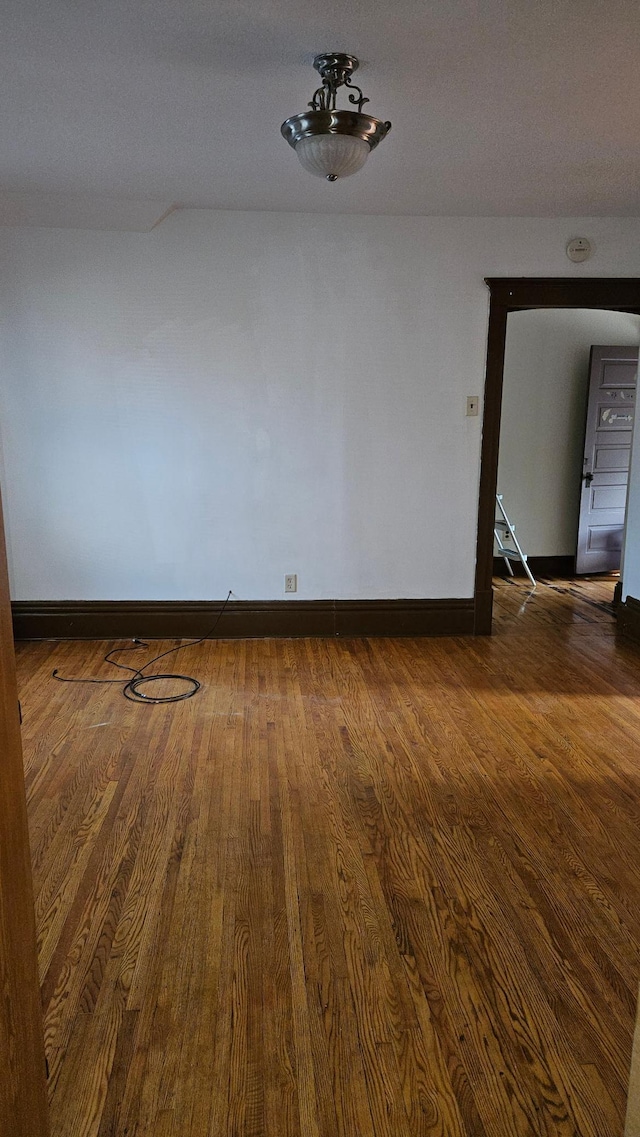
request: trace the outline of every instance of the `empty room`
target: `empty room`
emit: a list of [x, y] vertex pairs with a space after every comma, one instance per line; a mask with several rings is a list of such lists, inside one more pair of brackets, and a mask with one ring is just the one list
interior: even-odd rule
[[640, 321], [640, 10], [623, 0], [435, 0], [384, 5], [229, 4], [223, 0], [6, 0], [0, 42], [0, 479], [5, 530], [0, 525], [0, 1137], [640, 1137], [640, 1041], [634, 1053], [640, 972], [640, 453], [634, 417]]

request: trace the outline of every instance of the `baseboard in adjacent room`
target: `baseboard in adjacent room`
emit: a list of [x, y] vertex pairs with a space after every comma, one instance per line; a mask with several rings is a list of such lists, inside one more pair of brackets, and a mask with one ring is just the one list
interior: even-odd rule
[[[566, 579], [573, 576], [575, 571], [575, 556], [529, 556], [527, 562], [534, 577], [546, 577], [558, 579]], [[503, 557], [494, 557], [493, 568], [494, 575], [507, 576], [508, 572]], [[511, 563], [515, 575], [525, 575], [522, 566], [519, 562], [513, 561]]]
[[[453, 599], [271, 601], [230, 601], [215, 630], [215, 638], [233, 638], [352, 635], [363, 636], [404, 636], [469, 635], [474, 633], [475, 606], [473, 598]], [[12, 604], [15, 639], [52, 639], [193, 638], [206, 635], [214, 624], [223, 602], [193, 601], [19, 601]]]

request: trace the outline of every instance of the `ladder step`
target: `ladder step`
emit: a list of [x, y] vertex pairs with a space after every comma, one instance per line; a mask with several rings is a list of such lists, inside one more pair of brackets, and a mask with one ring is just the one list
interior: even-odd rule
[[[494, 555], [502, 557], [507, 564], [511, 575], [510, 561], [520, 561], [533, 587], [536, 588], [536, 582], [527, 563], [528, 557], [523, 551], [515, 532], [515, 526], [510, 521], [504, 507], [502, 494], [496, 494], [496, 503], [502, 518], [494, 519], [494, 545], [498, 547], [494, 551]], [[514, 549], [503, 542], [513, 540]]]

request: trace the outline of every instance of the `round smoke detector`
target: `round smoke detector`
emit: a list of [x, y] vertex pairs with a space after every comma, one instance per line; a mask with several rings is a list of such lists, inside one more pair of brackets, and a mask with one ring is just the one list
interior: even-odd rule
[[578, 237], [569, 241], [566, 247], [566, 253], [568, 258], [575, 263], [581, 263], [589, 259], [592, 254], [592, 246], [590, 241], [585, 237]]

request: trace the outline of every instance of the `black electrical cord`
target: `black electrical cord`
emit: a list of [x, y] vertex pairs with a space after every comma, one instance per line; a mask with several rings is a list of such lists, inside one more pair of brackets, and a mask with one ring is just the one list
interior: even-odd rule
[[[129, 701], [152, 704], [172, 703], [192, 697], [200, 688], [201, 684], [194, 677], [172, 673], [158, 673], [151, 675], [143, 675], [147, 668], [166, 656], [185, 648], [198, 645], [213, 635], [232, 595], [230, 590], [211, 628], [201, 637], [186, 643], [182, 643], [158, 655], [147, 662], [143, 667], [136, 669], [116, 662], [110, 657], [116, 653], [150, 646], [140, 639], [133, 639], [134, 649], [127, 646], [113, 649], [104, 656], [104, 662], [133, 674], [131, 679], [126, 680], [118, 679], [74, 678], [60, 676], [55, 668], [51, 676], [58, 681], [68, 683], [123, 684], [123, 694]], [[148, 695], [140, 690], [141, 685], [170, 679], [183, 681], [191, 685], [189, 689], [177, 695], [158, 697]]]

